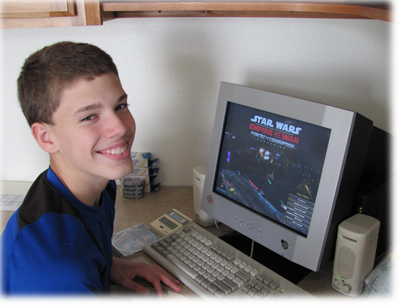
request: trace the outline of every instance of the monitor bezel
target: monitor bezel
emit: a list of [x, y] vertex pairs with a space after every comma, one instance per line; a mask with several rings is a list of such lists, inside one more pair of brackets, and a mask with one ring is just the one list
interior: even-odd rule
[[[336, 201], [337, 194], [345, 161], [354, 121], [355, 112], [350, 111], [306, 100], [274, 93], [239, 85], [222, 82], [219, 94], [212, 135], [201, 208], [213, 217], [275, 252], [311, 270], [318, 270]], [[306, 237], [251, 211], [235, 203], [213, 191], [214, 178], [218, 163], [219, 150], [222, 138], [226, 112], [227, 102], [240, 104], [331, 129], [331, 133], [326, 155], [318, 193], [315, 202], [315, 207], [308, 236]], [[286, 249], [282, 246], [284, 240], [290, 246]]]

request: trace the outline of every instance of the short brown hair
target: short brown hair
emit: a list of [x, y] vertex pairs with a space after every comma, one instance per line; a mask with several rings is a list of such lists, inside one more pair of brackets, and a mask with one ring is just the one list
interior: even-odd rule
[[18, 98], [23, 112], [28, 122], [29, 126], [36, 122], [52, 124], [52, 115], [58, 107], [61, 99], [62, 91], [81, 79], [92, 80], [96, 77], [104, 74], [113, 73], [118, 76], [118, 71], [111, 57], [105, 52], [99, 48], [93, 45], [84, 43], [64, 42], [60, 42], [55, 44], [45, 47], [29, 56], [25, 61], [20, 73], [18, 80]]

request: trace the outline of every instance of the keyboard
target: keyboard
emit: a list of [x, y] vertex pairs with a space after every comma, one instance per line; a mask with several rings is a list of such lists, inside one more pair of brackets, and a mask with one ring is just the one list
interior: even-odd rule
[[301, 296], [315, 298], [310, 294], [233, 247], [195, 223], [191, 222], [182, 228], [144, 247], [144, 252], [181, 281], [203, 299], [216, 298], [240, 298], [263, 299], [267, 298], [274, 299], [297, 297]]

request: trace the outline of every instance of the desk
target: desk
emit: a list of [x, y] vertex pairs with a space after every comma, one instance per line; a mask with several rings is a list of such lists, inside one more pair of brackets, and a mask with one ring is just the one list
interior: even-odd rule
[[[162, 186], [159, 192], [148, 194], [142, 199], [137, 200], [127, 199], [118, 194], [116, 204], [116, 212], [114, 226], [114, 233], [141, 223], [148, 225], [155, 219], [173, 208], [178, 210], [193, 220], [195, 219], [193, 203], [193, 191], [191, 187], [168, 187]], [[318, 272], [312, 272], [299, 283], [298, 286], [310, 293], [316, 296], [325, 297], [336, 297], [348, 299], [348, 297], [331, 288], [331, 281], [333, 266], [333, 261]], [[220, 230], [214, 226], [206, 229], [218, 237], [232, 231], [233, 230], [223, 224], [219, 226]], [[130, 259], [143, 261], [152, 264], [156, 263], [144, 253], [138, 253]], [[183, 294], [190, 294], [194, 293], [185, 288]]]
[[[174, 208], [178, 210], [193, 220], [195, 219], [193, 204], [193, 192], [191, 187], [170, 187], [162, 186], [158, 192], [147, 194], [143, 199], [127, 199], [123, 197], [119, 189], [117, 190], [116, 211], [114, 226], [114, 233], [142, 223], [149, 225], [153, 220]], [[331, 281], [333, 262], [332, 262], [318, 272], [312, 272], [297, 285], [317, 297], [336, 297], [348, 299], [349, 298], [331, 288]], [[24, 184], [16, 188], [3, 184], [3, 193], [14, 194], [24, 194], [29, 186]], [[221, 236], [233, 230], [224, 225], [219, 225], [220, 230], [214, 226], [207, 229], [216, 236]], [[149, 264], [155, 264], [157, 263], [141, 251], [129, 259], [133, 260], [145, 262]], [[0, 216], [2, 233], [8, 220], [13, 212], [7, 211], [1, 211]], [[182, 284], [183, 289], [182, 294], [191, 298], [198, 297], [191, 290]], [[116, 288], [113, 292], [126, 294], [125, 290]]]

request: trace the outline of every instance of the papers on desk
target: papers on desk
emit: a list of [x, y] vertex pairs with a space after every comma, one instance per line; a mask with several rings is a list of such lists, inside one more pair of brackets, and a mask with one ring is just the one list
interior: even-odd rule
[[14, 211], [18, 209], [22, 203], [28, 191], [32, 184], [31, 182], [4, 181], [0, 181], [0, 210], [7, 211]]
[[0, 194], [0, 210], [10, 211], [14, 211], [17, 210], [22, 203], [25, 197], [24, 195], [16, 195]]

